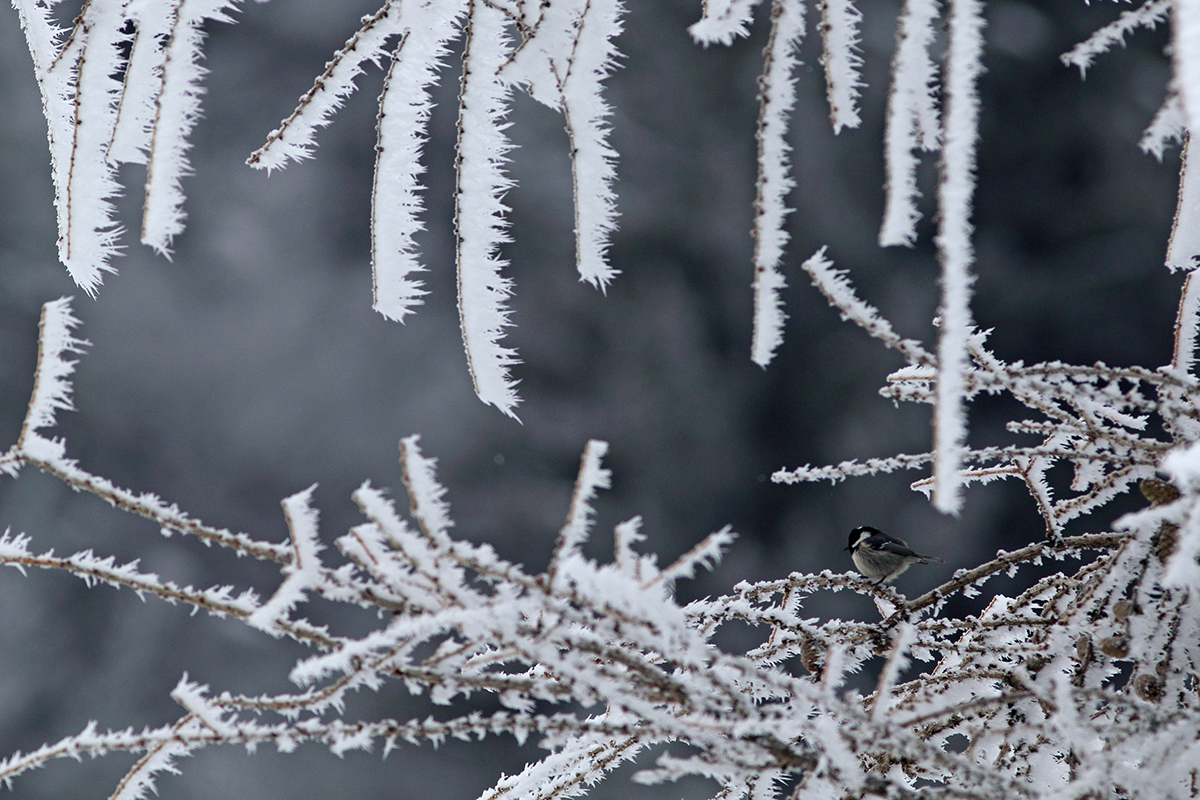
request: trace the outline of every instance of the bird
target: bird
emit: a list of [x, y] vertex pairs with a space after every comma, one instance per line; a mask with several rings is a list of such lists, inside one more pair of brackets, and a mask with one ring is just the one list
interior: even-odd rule
[[876, 586], [895, 579], [914, 563], [928, 564], [934, 562], [943, 563], [943, 559], [913, 552], [903, 540], [890, 536], [873, 527], [867, 526], [860, 526], [851, 531], [846, 550], [850, 552], [855, 566], [866, 578], [874, 580]]

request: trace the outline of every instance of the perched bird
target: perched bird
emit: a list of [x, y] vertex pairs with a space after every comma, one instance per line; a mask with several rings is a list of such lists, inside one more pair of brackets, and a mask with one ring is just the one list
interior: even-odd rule
[[893, 580], [914, 563], [928, 564], [934, 562], [944, 562], [941, 558], [918, 554], [911, 550], [904, 541], [883, 533], [874, 527], [860, 526], [850, 532], [847, 550], [851, 552], [853, 561], [857, 569], [866, 577], [874, 580], [876, 585]]

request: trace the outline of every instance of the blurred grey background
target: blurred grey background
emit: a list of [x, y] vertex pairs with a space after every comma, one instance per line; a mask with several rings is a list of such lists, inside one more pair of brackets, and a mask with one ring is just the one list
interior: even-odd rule
[[[376, 0], [280, 0], [246, 4], [236, 25], [212, 25], [206, 51], [210, 75], [186, 186], [188, 225], [168, 262], [125, 236], [126, 253], [94, 302], [73, 287], [56, 258], [54, 213], [41, 106], [15, 11], [0, 8], [0, 436], [15, 440], [31, 385], [40, 305], [70, 293], [92, 346], [77, 368], [75, 413], [61, 415], [69, 453], [90, 470], [133, 490], [155, 492], [209, 523], [279, 541], [286, 535], [279, 500], [316, 482], [326, 542], [360, 520], [348, 495], [363, 480], [400, 489], [396, 441], [416, 431], [447, 485], [459, 536], [492, 542], [503, 555], [540, 570], [566, 512], [580, 453], [588, 438], [608, 440], [615, 485], [599, 499], [594, 555], [604, 556], [614, 522], [642, 514], [649, 548], [668, 561], [726, 523], [741, 535], [719, 569], [679, 588], [688, 597], [719, 593], [741, 580], [851, 567], [842, 549], [849, 528], [872, 523], [949, 562], [907, 573], [898, 588], [919, 593], [992, 551], [1037, 539], [1043, 531], [1031, 503], [1015, 485], [971, 488], [962, 518], [939, 517], [908, 485], [919, 473], [801, 487], [772, 485], [775, 469], [929, 449], [928, 409], [894, 406], [876, 391], [899, 361], [828, 309], [797, 266], [821, 245], [903, 334], [932, 341], [938, 274], [928, 217], [916, 248], [882, 251], [875, 243], [882, 210], [882, 118], [899, 1], [863, 0], [864, 126], [832, 136], [811, 9], [791, 135], [797, 184], [789, 226], [786, 342], [768, 370], [749, 362], [756, 97], [767, 8], [758, 8], [753, 35], [727, 48], [694, 46], [685, 30], [701, 13], [697, 0], [628, 0], [621, 67], [607, 83], [619, 166], [620, 226], [610, 254], [622, 273], [604, 297], [574, 274], [570, 181], [561, 118], [524, 97], [514, 101], [511, 272], [522, 425], [479, 403], [470, 390], [456, 318], [450, 220], [457, 65], [444, 69], [428, 152], [427, 302], [407, 325], [390, 324], [370, 310], [368, 216], [379, 71], [372, 71], [320, 139], [316, 159], [268, 176], [244, 165]], [[1167, 364], [1180, 279], [1162, 266], [1177, 187], [1178, 153], [1158, 163], [1135, 146], [1163, 97], [1169, 70], [1165, 31], [1139, 32], [1081, 78], [1057, 57], [1127, 6], [1067, 0], [989, 2], [976, 213], [978, 266], [974, 313], [1003, 359]], [[168, 694], [183, 673], [220, 691], [281, 692], [298, 650], [237, 625], [57, 574], [0, 572], [0, 756], [78, 732], [92, 718], [104, 728], [163, 724], [179, 715]], [[218, 748], [182, 762], [183, 775], [158, 781], [162, 798], [436, 797], [468, 800], [539, 752], [504, 741], [335, 757], [311, 744], [292, 756]], [[109, 553], [184, 584], [275, 587], [279, 574], [157, 530], [35, 472], [0, 479], [0, 525], [32, 536], [36, 550]], [[66, 761], [17, 779], [13, 798], [106, 797], [133, 758], [119, 755], [81, 764]], [[973, 443], [998, 442], [1012, 407], [987, 399], [972, 409]], [[398, 686], [351, 709], [370, 718], [427, 713]], [[598, 791], [607, 796], [696, 797], [711, 786], [632, 787], [626, 769]], [[872, 619], [871, 606], [840, 595], [811, 599], [811, 615]], [[128, 167], [121, 219], [136, 232], [144, 170]], [[345, 631], [364, 630], [373, 621], [316, 603], [311, 615]], [[921, 175], [930, 216], [936, 164]], [[1128, 498], [1106, 510], [1097, 527], [1138, 502]]]

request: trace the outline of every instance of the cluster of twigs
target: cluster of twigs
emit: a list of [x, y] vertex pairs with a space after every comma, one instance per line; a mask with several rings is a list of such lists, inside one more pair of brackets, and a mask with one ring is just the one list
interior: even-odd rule
[[[718, 776], [727, 787], [772, 785], [789, 774], [827, 772], [818, 748], [803, 735], [815, 711], [836, 729], [836, 716], [859, 717], [872, 731], [962, 774], [977, 774], [981, 787], [1002, 788], [1006, 783], [887, 724], [873, 724], [853, 702], [773, 666], [774, 658], [720, 653], [707, 641], [720, 622], [743, 618], [744, 596], [680, 608], [672, 598], [674, 582], [713, 561], [733, 536], [726, 530], [714, 533], [666, 569], [633, 549], [640, 537], [637, 518], [617, 526], [613, 563], [601, 566], [583, 557], [579, 548], [589, 532], [592, 499], [610, 478], [601, 461], [606, 445], [593, 441], [585, 451], [570, 513], [546, 572], [534, 576], [501, 559], [487, 546], [454, 541], [443, 492], [413, 436], [401, 442], [401, 462], [417, 531], [409, 527], [384, 493], [365, 484], [353, 495], [367, 520], [336, 541], [344, 562], [331, 567], [323, 556], [308, 491], [283, 500], [292, 541], [276, 544], [206, 526], [151, 496], [133, 494], [87, 472], [66, 456], [64, 442], [44, 437], [58, 410], [70, 407], [68, 355], [82, 350], [66, 300], [44, 308], [37, 377], [22, 435], [0, 462], [10, 475], [32, 466], [171, 530], [279, 565], [284, 581], [265, 602], [252, 591], [182, 587], [88, 551], [65, 557], [33, 553], [26, 535], [0, 539], [0, 562], [19, 568], [49, 568], [238, 619], [273, 636], [286, 636], [314, 650], [291, 671], [296, 693], [255, 696], [210, 693], [182, 678], [173, 695], [184, 710], [178, 721], [154, 730], [99, 731], [93, 724], [79, 734], [0, 763], [4, 782], [52, 758], [130, 750], [143, 754], [113, 796], [140, 797], [177, 758], [205, 745], [273, 743], [285, 751], [306, 740], [319, 740], [338, 752], [383, 741], [466, 738], [500, 732], [539, 736], [552, 755], [496, 787], [495, 796], [571, 796], [650, 745], [686, 740], [698, 753], [684, 763], [665, 758], [648, 780], [695, 772]], [[386, 691], [398, 683], [438, 704], [460, 702], [476, 691], [493, 692], [512, 710], [486, 715], [471, 711], [447, 720], [328, 720], [351, 691]], [[384, 625], [364, 637], [348, 637], [308, 623], [298, 611], [309, 594], [384, 612]], [[780, 610], [778, 631], [800, 622], [791, 607]], [[868, 740], [848, 733], [840, 747], [850, 752]], [[862, 581], [843, 575], [835, 583], [862, 588]], [[541, 704], [585, 710], [546, 712]]]
[[[508, 237], [504, 195], [512, 184], [504, 170], [509, 143], [505, 131], [513, 90], [521, 90], [562, 114], [569, 140], [575, 192], [577, 263], [580, 278], [603, 289], [617, 273], [607, 260], [608, 238], [615, 227], [614, 153], [608, 142], [608, 107], [600, 92], [612, 67], [623, 8], [619, 0], [494, 1], [488, 0], [384, 0], [374, 14], [367, 15], [300, 100], [296, 108], [248, 159], [250, 166], [269, 170], [312, 156], [316, 135], [351, 94], [367, 63], [390, 65], [379, 104], [371, 218], [374, 309], [389, 319], [403, 320], [427, 293], [417, 275], [425, 269], [414, 237], [423, 227], [422, 157], [433, 100], [431, 90], [456, 38], [464, 40], [458, 106], [455, 223], [460, 319], [468, 364], [478, 396], [511, 416], [518, 400], [509, 370], [517, 354], [500, 342], [509, 324], [507, 262], [499, 250]], [[69, 26], [59, 26], [57, 0], [14, 0], [30, 48], [47, 123], [59, 226], [59, 256], [78, 286], [95, 295], [119, 248], [120, 231], [113, 200], [120, 190], [117, 171], [121, 163], [141, 163], [147, 166], [141, 241], [167, 256], [185, 221], [183, 179], [189, 172], [189, 137], [199, 116], [204, 70], [200, 63], [206, 21], [231, 21], [240, 0], [88, 0]]]
[[[1035, 443], [965, 449], [963, 482], [1016, 478], [1024, 482], [1045, 524], [1045, 538], [967, 571], [910, 603], [880, 604], [884, 622], [851, 626], [841, 621], [792, 629], [772, 642], [774, 657], [798, 656], [815, 675], [828, 672], [831, 654], [856, 653], [860, 665], [871, 651], [886, 658], [877, 693], [863, 701], [872, 711], [883, 704], [893, 719], [927, 741], [958, 750], [1028, 785], [1026, 791], [1065, 797], [1200, 797], [1200, 610], [1196, 588], [1200, 570], [1200, 474], [1196, 454], [1199, 384], [1191, 373], [1194, 303], [1189, 279], [1181, 302], [1174, 363], [1158, 370], [1090, 365], [1005, 363], [986, 348], [986, 333], [974, 332], [969, 341], [971, 364], [964, 374], [965, 398], [1005, 392], [1036, 417], [1010, 421], [1009, 432], [1038, 437]], [[821, 251], [803, 265], [815, 284], [840, 313], [907, 359], [880, 393], [896, 400], [933, 403], [940, 372], [936, 357], [916, 341], [901, 338], [874, 308], [863, 302]], [[981, 614], [955, 620], [936, 616], [951, 593], [975, 594], [988, 577], [1052, 559], [1079, 558], [1088, 550], [1099, 552], [1072, 572], [1057, 569], [1015, 597], [995, 596]], [[937, 458], [933, 452], [779, 471], [773, 478], [781, 482], [831, 480], [928, 466]], [[1119, 520], [1116, 531], [1068, 536], [1067, 524], [1101, 508], [1136, 484], [1151, 508]], [[871, 769], [900, 777], [954, 781], [903, 754], [877, 749], [862, 756]], [[828, 576], [801, 576], [769, 587], [745, 586], [748, 599], [828, 587], [836, 582]], [[936, 663], [928, 673], [891, 686], [911, 655]], [[1056, 500], [1046, 476], [1058, 464], [1073, 476]], [[914, 482], [914, 488], [928, 492], [932, 478]]]
[[[727, 529], [713, 534], [666, 569], [633, 548], [641, 537], [638, 518], [617, 526], [613, 562], [601, 565], [582, 556], [596, 493], [610, 482], [601, 441], [584, 451], [572, 507], [546, 571], [536, 575], [498, 557], [489, 546], [455, 541], [444, 492], [414, 436], [401, 441], [401, 460], [414, 530], [384, 492], [365, 483], [353, 494], [366, 520], [336, 540], [337, 562], [323, 551], [309, 490], [283, 500], [291, 541], [275, 543], [205, 525], [153, 496], [133, 494], [89, 473], [65, 455], [65, 444], [44, 434], [70, 402], [71, 355], [83, 349], [65, 299], [44, 308], [36, 383], [20, 438], [0, 459], [5, 473], [36, 468], [156, 524], [279, 566], [283, 580], [266, 600], [250, 589], [183, 587], [89, 551], [66, 556], [34, 553], [26, 535], [0, 538], [0, 564], [53, 569], [237, 619], [272, 636], [288, 637], [311, 648], [290, 672], [296, 692], [251, 696], [210, 690], [182, 678], [172, 696], [183, 709], [178, 721], [154, 729], [105, 731], [96, 726], [0, 763], [4, 782], [51, 759], [124, 750], [142, 754], [112, 796], [139, 798], [181, 757], [210, 744], [273, 745], [284, 751], [311, 740], [337, 751], [503, 733], [536, 739], [549, 755], [488, 791], [486, 798], [572, 797], [649, 748], [686, 743], [687, 756], [668, 750], [636, 777], [646, 783], [699, 774], [717, 781], [717, 797], [912, 795], [926, 784], [963, 797], [1082, 796], [1115, 786], [1126, 797], [1194, 797], [1200, 724], [1200, 621], [1195, 592], [1164, 577], [1172, 561], [1191, 551], [1178, 543], [1196, 495], [1154, 478], [1142, 481], [1155, 505], [1114, 532], [1048, 537], [971, 569], [911, 602], [856, 575], [824, 573], [739, 585], [728, 595], [680, 605], [673, 598], [674, 582], [713, 562], [733, 537]], [[1044, 381], [1039, 407], [1089, 409], [1091, 423], [1137, 428], [1116, 411], [1147, 402], [1112, 386], [1139, 372], [1104, 370], [981, 370], [980, 390], [1006, 378], [1023, 391]], [[1096, 552], [1072, 573], [1056, 570], [1014, 598], [996, 596], [978, 616], [943, 616], [946, 601], [956, 594], [975, 595], [993, 575]], [[452, 711], [424, 719], [349, 719], [344, 717], [348, 692], [393, 692], [400, 686]], [[813, 592], [850, 590], [873, 596], [883, 616], [878, 623], [804, 618], [802, 601]], [[307, 622], [302, 609], [310, 595], [376, 610], [383, 622], [366, 636], [350, 636]], [[1061, 439], [1077, 449], [1013, 452], [1010, 460], [1063, 459], [1086, 466], [1088, 454], [1114, 447], [1112, 435]], [[722, 652], [711, 637], [728, 623], [748, 624], [762, 632], [761, 644], [745, 653]], [[882, 659], [876, 691], [865, 698], [842, 685], [875, 659]], [[1129, 466], [1095, 458], [1108, 471], [1092, 481], [1110, 491]], [[507, 710], [483, 714], [468, 699], [478, 691], [496, 695]], [[900, 387], [920, 400], [924, 377], [909, 374]], [[1178, 400], [1166, 408], [1185, 408], [1190, 387], [1168, 381]], [[887, 341], [887, 323], [870, 316], [862, 321]], [[896, 339], [892, 344], [916, 355], [918, 345]], [[1062, 502], [1047, 507], [1062, 522]]]
[[[1023, 482], [1036, 502], [1049, 538], [1060, 538], [1068, 522], [1101, 507], [1139, 481], [1153, 477], [1167, 451], [1193, 440], [1200, 425], [1200, 413], [1195, 400], [1200, 384], [1185, 371], [1172, 367], [1152, 371], [1141, 367], [1077, 366], [1054, 361], [1030, 365], [1004, 362], [986, 348], [986, 332], [974, 332], [968, 348], [973, 361], [965, 374], [967, 400], [982, 394], [1006, 394], [1038, 417], [1012, 420], [1006, 427], [1012, 433], [1036, 436], [1034, 444], [966, 448], [962, 481], [983, 483], [1012, 477]], [[891, 399], [932, 404], [939, 373], [936, 357], [914, 340], [900, 338], [876, 310], [858, 298], [842, 272], [835, 270], [822, 251], [803, 264], [816, 286], [842, 315], [906, 358], [908, 365], [894, 372], [880, 393]], [[772, 478], [779, 482], [838, 480], [856, 476], [927, 467], [936, 458], [933, 452], [840, 463], [836, 466], [779, 470]], [[1058, 463], [1074, 470], [1067, 496], [1055, 500], [1046, 475]], [[928, 492], [932, 479], [918, 480], [913, 487]]]

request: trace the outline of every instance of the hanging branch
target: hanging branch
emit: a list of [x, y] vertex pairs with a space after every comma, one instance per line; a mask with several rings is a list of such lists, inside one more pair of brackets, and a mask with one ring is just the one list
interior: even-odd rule
[[[373, 308], [386, 318], [400, 322], [420, 304], [426, 292], [412, 274], [425, 270], [419, 260], [414, 235], [423, 228], [419, 216], [424, 210], [419, 177], [425, 170], [420, 161], [427, 134], [427, 125], [433, 104], [430, 89], [447, 54], [449, 42], [457, 31], [459, 10], [449, 13], [440, 5], [403, 4], [403, 16], [391, 26], [404, 25], [405, 33], [391, 56], [391, 64], [380, 96], [377, 129], [376, 162], [372, 186], [371, 225], [373, 292]], [[338, 89], [325, 90], [330, 97], [353, 88], [345, 78]], [[360, 69], [361, 60], [335, 70], [347, 74]], [[382, 41], [390, 27], [381, 22], [375, 37]]]
[[967, 431], [965, 401], [968, 361], [967, 345], [973, 328], [969, 307], [971, 279], [970, 268], [973, 259], [970, 216], [973, 191], [979, 101], [976, 86], [983, 49], [983, 9], [978, 0], [951, 0], [949, 16], [950, 43], [947, 56], [946, 97], [942, 176], [939, 188], [940, 225], [937, 242], [942, 265], [942, 291], [933, 444], [933, 500], [939, 510], [957, 515], [962, 505], [960, 470], [965, 449]]
[[201, 79], [206, 72], [199, 64], [203, 39], [202, 24], [208, 20], [232, 22], [230, 15], [240, 0], [175, 0], [170, 10], [171, 17], [161, 67], [161, 88], [157, 96], [154, 123], [148, 150], [147, 171], [141, 242], [168, 256], [172, 240], [184, 230], [182, 178], [191, 171], [187, 156], [190, 146], [188, 138], [200, 114]]
[[704, 0], [701, 19], [689, 27], [689, 32], [698, 43], [729, 45], [736, 38], [748, 36], [753, 10], [761, 0]]
[[60, 63], [59, 69], [72, 69], [74, 73], [74, 111], [71, 129], [70, 149], [64, 160], [65, 173], [58, 184], [61, 222], [60, 256], [76, 283], [94, 297], [104, 272], [112, 271], [107, 262], [119, 251], [115, 243], [121, 231], [115, 222], [113, 200], [119, 191], [114, 166], [106, 157], [115, 122], [115, 107], [121, 85], [112, 77], [120, 68], [119, 48], [126, 38], [121, 31], [127, 0], [89, 0], [73, 33], [71, 54]]
[[787, 118], [795, 102], [795, 79], [792, 72], [799, 63], [796, 52], [804, 32], [804, 7], [801, 3], [775, 0], [772, 7], [772, 24], [770, 37], [764, 51], [764, 69], [759, 81], [759, 119], [756, 135], [758, 151], [758, 176], [755, 207], [754, 304], [752, 361], [765, 368], [783, 339], [784, 314], [780, 294], [786, 283], [780, 267], [788, 235], [784, 227], [789, 210], [784, 202], [794, 183], [788, 172]]
[[821, 0], [822, 18], [822, 30], [824, 49], [822, 60], [825, 71], [830, 117], [835, 135], [845, 128], [857, 128], [861, 122], [857, 107], [859, 94], [863, 85], [860, 73], [862, 58], [859, 54], [859, 26], [862, 16], [851, 0]]
[[603, 291], [618, 273], [606, 258], [610, 236], [616, 229], [615, 152], [609, 143], [609, 120], [611, 109], [601, 96], [602, 82], [614, 69], [617, 52], [612, 40], [621, 32], [620, 16], [624, 10], [620, 2], [585, 0], [574, 21], [573, 41], [565, 58], [546, 53], [558, 88], [558, 104], [563, 114], [570, 148], [575, 212], [576, 260], [580, 278]]
[[939, 16], [937, 0], [906, 0], [898, 30], [887, 113], [884, 147], [886, 167], [886, 197], [884, 217], [879, 237], [879, 246], [912, 245], [916, 237], [916, 223], [920, 217], [916, 204], [919, 194], [917, 186], [917, 150], [936, 150], [940, 139], [940, 126], [935, 95], [937, 70], [929, 51], [934, 39], [934, 26]]
[[455, 216], [459, 315], [468, 366], [478, 398], [516, 419], [514, 410], [519, 398], [508, 368], [518, 361], [515, 351], [500, 344], [505, 329], [510, 325], [506, 300], [511, 291], [511, 281], [500, 273], [508, 264], [498, 251], [507, 238], [506, 208], [501, 199], [511, 184], [502, 171], [509, 145], [502, 132], [508, 105], [508, 90], [493, 79], [508, 56], [504, 14], [481, 0], [470, 0], [468, 15], [469, 24], [463, 58], [462, 86], [460, 91], [456, 169]]

